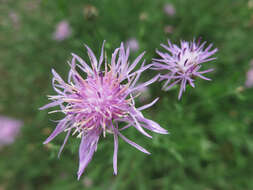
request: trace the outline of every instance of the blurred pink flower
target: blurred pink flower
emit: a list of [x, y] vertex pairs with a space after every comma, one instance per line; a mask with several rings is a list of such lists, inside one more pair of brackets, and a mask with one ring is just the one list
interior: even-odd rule
[[143, 103], [149, 101], [151, 97], [151, 95], [150, 91], [148, 87], [144, 87], [140, 89], [139, 92], [140, 93], [142, 94], [138, 97], [138, 98], [141, 103]]
[[174, 29], [174, 27], [170, 25], [168, 25], [164, 27], [164, 31], [166, 34], [170, 34], [173, 33]]
[[15, 29], [18, 29], [20, 26], [20, 20], [18, 14], [15, 12], [11, 11], [10, 13], [9, 11], [9, 17]]
[[129, 38], [126, 43], [126, 47], [129, 47], [132, 52], [135, 52], [139, 50], [139, 44], [136, 38]]
[[23, 122], [15, 119], [3, 116], [0, 116], [0, 146], [11, 144], [15, 141], [16, 136], [19, 134], [20, 130], [20, 128], [23, 124]]
[[167, 16], [171, 16], [175, 15], [176, 12], [174, 6], [171, 4], [168, 3], [164, 5], [164, 10], [165, 14], [169, 15]]
[[83, 185], [88, 188], [90, 188], [93, 184], [93, 180], [91, 178], [85, 177], [84, 177], [83, 181]]
[[246, 79], [247, 77], [245, 84], [246, 87], [252, 87], [253, 85], [253, 68], [251, 68], [247, 73]]
[[253, 87], [253, 60], [251, 60], [250, 67], [250, 68], [247, 73], [246, 75], [246, 79], [245, 86], [249, 88], [252, 87]]
[[69, 24], [68, 21], [64, 20], [60, 22], [59, 22], [56, 27], [56, 30], [53, 35], [53, 38], [58, 41], [61, 41], [67, 38], [71, 35], [71, 29]]

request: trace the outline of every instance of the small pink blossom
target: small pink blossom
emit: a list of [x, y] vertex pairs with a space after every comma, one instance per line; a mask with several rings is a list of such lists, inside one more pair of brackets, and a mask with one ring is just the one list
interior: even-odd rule
[[165, 4], [164, 9], [165, 14], [169, 16], [174, 16], [176, 12], [174, 6], [173, 5], [168, 3], [169, 4]]
[[3, 116], [0, 116], [0, 146], [11, 144], [15, 141], [15, 139], [19, 133], [20, 131], [20, 127], [24, 124], [21, 121], [11, 118]]
[[131, 38], [127, 40], [126, 45], [126, 46], [130, 48], [130, 51], [135, 52], [139, 50], [139, 44], [136, 38]]
[[251, 66], [246, 75], [246, 79], [245, 86], [249, 88], [253, 86], [253, 59], [250, 64], [250, 66]]
[[169, 34], [173, 33], [174, 29], [174, 27], [169, 25], [168, 25], [164, 27], [164, 32], [167, 34]]
[[9, 11], [9, 17], [15, 29], [18, 29], [20, 26], [20, 20], [18, 14], [15, 12], [11, 11], [10, 13]]
[[60, 22], [59, 22], [56, 27], [56, 31], [54, 32], [53, 37], [55, 40], [60, 41], [64, 40], [70, 36], [71, 34], [71, 29], [69, 24], [68, 21], [64, 20]]

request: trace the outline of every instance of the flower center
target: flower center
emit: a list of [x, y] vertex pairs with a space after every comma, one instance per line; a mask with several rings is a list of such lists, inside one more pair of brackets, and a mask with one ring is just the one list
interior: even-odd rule
[[197, 59], [198, 54], [195, 52], [190, 52], [189, 50], [185, 50], [187, 51], [182, 52], [182, 54], [179, 59], [178, 66], [179, 70], [183, 72], [184, 74], [189, 68], [190, 67], [191, 67], [197, 63], [196, 59]]

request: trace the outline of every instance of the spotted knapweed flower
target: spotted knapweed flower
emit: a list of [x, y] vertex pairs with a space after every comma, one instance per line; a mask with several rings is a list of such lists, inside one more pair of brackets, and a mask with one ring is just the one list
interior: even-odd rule
[[136, 38], [129, 38], [126, 42], [126, 46], [129, 47], [131, 52], [137, 52], [139, 49], [139, 44]]
[[20, 132], [20, 129], [23, 124], [23, 122], [15, 119], [4, 116], [0, 116], [0, 147], [1, 147], [5, 145], [11, 144], [13, 143]]
[[[103, 44], [100, 58], [98, 61], [90, 48], [86, 46], [90, 61], [91, 67], [82, 59], [74, 53], [71, 63], [69, 63], [70, 69], [67, 83], [57, 74], [55, 70], [52, 70], [53, 75], [52, 84], [54, 89], [58, 95], [48, 96], [52, 102], [40, 108], [41, 110], [56, 106], [60, 106], [60, 110], [53, 111], [48, 113], [61, 112], [66, 116], [57, 124], [56, 128], [44, 143], [48, 143], [59, 134], [62, 132], [67, 132], [64, 142], [59, 152], [59, 156], [71, 132], [81, 138], [79, 150], [79, 161], [78, 180], [91, 160], [96, 149], [98, 141], [101, 135], [104, 137], [109, 133], [114, 135], [114, 147], [113, 162], [114, 174], [117, 175], [117, 163], [118, 141], [118, 136], [128, 143], [144, 153], [149, 154], [148, 151], [130, 140], [123, 135], [121, 131], [130, 127], [134, 127], [144, 135], [151, 138], [144, 128], [160, 134], [167, 134], [166, 130], [162, 128], [155, 122], [144, 117], [141, 111], [152, 106], [159, 99], [157, 99], [146, 105], [136, 108], [133, 93], [146, 86], [154, 82], [158, 79], [158, 75], [146, 82], [136, 85], [142, 72], [149, 68], [151, 65], [146, 65], [144, 60], [139, 68], [140, 69], [133, 71], [142, 58], [144, 53], [138, 56], [131, 65], [128, 60], [130, 52], [129, 47], [126, 51], [122, 42], [120, 47], [115, 50], [109, 64], [104, 53], [104, 44]], [[119, 128], [119, 122], [125, 123], [125, 127]], [[86, 73], [86, 78], [81, 77]], [[104, 64], [104, 69], [101, 68]]]
[[198, 42], [193, 41], [189, 42], [185, 41], [181, 41], [181, 47], [171, 43], [168, 39], [168, 46], [162, 44], [160, 45], [168, 51], [164, 53], [157, 50], [157, 54], [162, 58], [157, 59], [153, 59], [153, 64], [152, 68], [156, 70], [163, 70], [168, 71], [168, 73], [160, 76], [160, 81], [167, 80], [163, 86], [163, 89], [166, 91], [178, 83], [180, 83], [180, 89], [178, 97], [179, 100], [181, 98], [182, 94], [186, 89], [186, 85], [190, 83], [190, 86], [195, 87], [194, 80], [197, 77], [201, 78], [205, 80], [212, 80], [202, 75], [204, 74], [213, 71], [213, 69], [203, 70], [205, 71], [200, 71], [201, 66], [202, 63], [217, 59], [214, 57], [209, 58], [218, 51], [217, 47], [211, 51], [212, 45], [211, 43], [207, 48], [204, 48], [206, 42], [201, 43], [199, 38]]
[[176, 11], [173, 5], [169, 3], [168, 3], [164, 5], [164, 10], [165, 14], [167, 14], [169, 16], [174, 16], [176, 12]]
[[9, 13], [9, 17], [12, 23], [14, 28], [17, 29], [21, 28], [20, 27], [20, 23], [21, 25], [20, 20], [20, 18], [18, 14], [16, 12], [12, 11], [10, 12]]
[[66, 39], [71, 35], [72, 31], [68, 21], [64, 20], [60, 22], [56, 25], [56, 29], [53, 35], [53, 39], [57, 41], [62, 41]]
[[250, 65], [250, 67], [246, 75], [246, 78], [245, 85], [248, 89], [249, 88], [253, 86], [253, 60], [251, 60]]

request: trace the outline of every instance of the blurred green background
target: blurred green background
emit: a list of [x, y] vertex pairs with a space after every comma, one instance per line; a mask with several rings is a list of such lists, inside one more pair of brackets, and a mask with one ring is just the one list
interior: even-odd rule
[[[79, 189], [106, 190], [127, 189], [150, 190], [253, 190], [253, 135], [252, 88], [245, 88], [246, 73], [250, 67], [249, 63], [253, 56], [253, 2], [246, 0], [113, 0], [53, 0], [0, 0], [0, 114], [20, 119], [25, 122], [20, 135], [13, 144], [0, 149], [0, 190], [75, 190]], [[212, 82], [197, 79], [195, 89], [188, 88], [181, 101], [177, 100], [178, 88], [165, 93], [160, 90], [162, 84], [158, 83], [151, 85], [147, 102], [158, 96], [160, 100], [155, 106], [144, 112], [146, 116], [160, 123], [162, 127], [169, 130], [170, 135], [153, 134], [153, 141], [141, 135], [135, 129], [129, 129], [124, 132], [128, 137], [149, 150], [152, 154], [148, 156], [131, 147], [120, 139], [118, 161], [118, 176], [113, 176], [112, 162], [113, 148], [113, 137], [101, 138], [96, 153], [80, 181], [77, 181], [79, 139], [70, 138], [60, 159], [56, 156], [65, 135], [60, 135], [48, 145], [41, 144], [54, 128], [56, 124], [50, 120], [59, 119], [62, 115], [48, 115], [46, 111], [38, 111], [39, 107], [47, 103], [46, 95], [54, 94], [51, 84], [51, 68], [55, 68], [65, 80], [69, 68], [66, 61], [71, 59], [71, 52], [87, 58], [83, 43], [89, 45], [98, 56], [103, 40], [107, 40], [106, 49], [108, 56], [123, 41], [134, 38], [138, 41], [139, 49], [131, 53], [131, 61], [142, 51], [146, 51], [145, 59], [150, 64], [152, 57], [156, 57], [155, 50], [169, 38], [176, 44], [181, 39], [189, 40], [200, 36], [219, 49], [216, 61], [205, 64], [204, 68], [215, 68], [215, 72], [208, 74]], [[58, 23], [64, 20], [70, 24], [69, 36], [63, 40], [55, 39], [54, 35]], [[169, 14], [164, 11], [164, 6], [169, 3], [176, 9]]]

